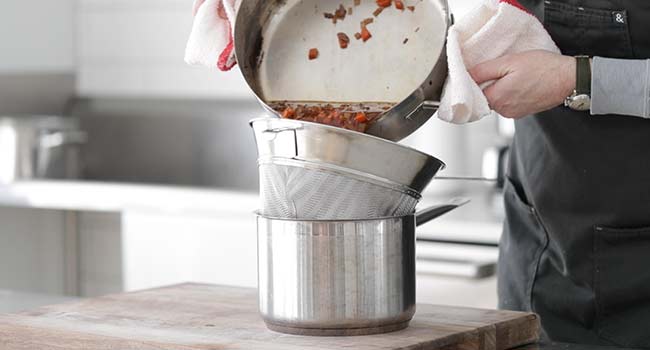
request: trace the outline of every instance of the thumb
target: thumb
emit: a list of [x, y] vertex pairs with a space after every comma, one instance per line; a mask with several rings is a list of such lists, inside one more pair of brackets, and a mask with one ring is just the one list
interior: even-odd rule
[[507, 68], [504, 57], [499, 57], [499, 58], [483, 62], [478, 64], [473, 67], [468, 71], [473, 80], [479, 85], [489, 81], [500, 79], [508, 73]]

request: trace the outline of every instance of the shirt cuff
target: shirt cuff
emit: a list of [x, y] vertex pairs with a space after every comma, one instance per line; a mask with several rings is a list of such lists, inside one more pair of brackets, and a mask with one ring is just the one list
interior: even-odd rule
[[649, 82], [650, 78], [650, 60], [635, 60], [594, 57], [592, 63], [591, 104], [591, 115], [615, 114], [650, 118], [649, 104], [650, 100]]

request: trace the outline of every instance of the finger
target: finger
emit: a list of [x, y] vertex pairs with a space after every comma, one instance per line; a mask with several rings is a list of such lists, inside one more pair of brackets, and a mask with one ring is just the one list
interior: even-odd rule
[[497, 82], [489, 86], [483, 90], [483, 92], [488, 102], [489, 107], [501, 115], [507, 118], [511, 118], [508, 108], [507, 104], [504, 99], [503, 81], [497, 81]]
[[196, 15], [200, 7], [205, 1], [206, 0], [194, 0], [193, 9], [193, 16], [197, 16]]
[[503, 117], [510, 119], [516, 119], [522, 116], [518, 108], [510, 103], [513, 97], [504, 90], [504, 81], [500, 80], [484, 89], [483, 92], [488, 102], [490, 109], [496, 112]]
[[507, 74], [507, 67], [505, 57], [501, 57], [496, 59], [484, 62], [476, 65], [469, 70], [470, 75], [475, 82], [480, 85], [485, 82], [495, 80], [501, 78]]
[[498, 107], [499, 85], [497, 84], [492, 84], [483, 90], [483, 93], [486, 98], [488, 102], [488, 104], [491, 109], [496, 110], [499, 106]]

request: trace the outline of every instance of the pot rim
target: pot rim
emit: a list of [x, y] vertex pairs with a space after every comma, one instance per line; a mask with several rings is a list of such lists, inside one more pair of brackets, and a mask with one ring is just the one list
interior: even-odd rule
[[252, 213], [259, 219], [263, 219], [271, 221], [281, 221], [301, 223], [363, 223], [380, 221], [397, 220], [406, 220], [410, 218], [415, 219], [415, 212], [411, 214], [403, 216], [388, 216], [375, 218], [357, 219], [301, 219], [285, 218], [270, 216], [265, 215], [261, 213], [261, 210], [257, 210]]
[[251, 119], [248, 124], [252, 127], [256, 123], [264, 121], [271, 122], [294, 123], [298, 125], [302, 124], [306, 124], [309, 126], [317, 127], [343, 134], [352, 136], [353, 137], [365, 137], [384, 144], [394, 147], [398, 147], [412, 152], [424, 157], [432, 159], [442, 164], [439, 171], [446, 169], [446, 164], [441, 160], [434, 156], [412, 147], [393, 141], [379, 137], [374, 135], [325, 124], [300, 120], [299, 120], [265, 116]]

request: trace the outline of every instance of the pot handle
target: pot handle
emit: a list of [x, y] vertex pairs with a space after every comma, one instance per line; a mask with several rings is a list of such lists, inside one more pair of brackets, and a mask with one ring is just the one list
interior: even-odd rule
[[440, 205], [432, 206], [417, 212], [416, 215], [416, 225], [419, 226], [428, 222], [453, 210], [470, 202], [470, 199], [461, 197], [453, 199], [447, 203]]

